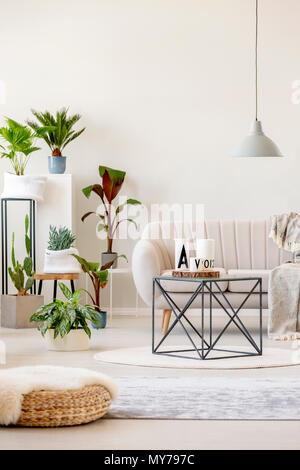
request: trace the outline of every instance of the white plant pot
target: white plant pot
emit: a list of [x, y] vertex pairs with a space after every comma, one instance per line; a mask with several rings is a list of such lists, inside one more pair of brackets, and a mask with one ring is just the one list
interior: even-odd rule
[[28, 199], [32, 199], [36, 201], [43, 201], [43, 197], [47, 178], [46, 176], [34, 175], [26, 175], [20, 176], [10, 173], [6, 172], [4, 175], [4, 184], [3, 191], [0, 198], [13, 198]]
[[44, 273], [52, 274], [81, 273], [81, 266], [79, 262], [72, 255], [74, 254], [79, 255], [79, 251], [75, 248], [71, 247], [71, 248], [64, 250], [54, 251], [46, 249], [45, 251], [44, 264]]
[[54, 330], [52, 329], [46, 332], [45, 337], [44, 336], [47, 349], [51, 351], [63, 351], [67, 352], [78, 351], [85, 351], [89, 349], [89, 336], [85, 333], [83, 329], [72, 330], [63, 338], [59, 335], [54, 340]]

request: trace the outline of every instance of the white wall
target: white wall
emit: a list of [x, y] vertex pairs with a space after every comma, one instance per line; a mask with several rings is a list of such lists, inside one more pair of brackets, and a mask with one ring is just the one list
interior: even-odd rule
[[[79, 218], [92, 205], [80, 193], [81, 187], [97, 181], [97, 167], [101, 163], [129, 172], [123, 192], [148, 204], [155, 202], [205, 203], [206, 217], [265, 217], [274, 212], [300, 209], [299, 181], [300, 159], [300, 107], [291, 103], [291, 82], [300, 78], [299, 46], [300, 42], [300, 4], [298, 0], [261, 0], [260, 33], [260, 113], [266, 133], [275, 140], [287, 158], [263, 160], [233, 159], [229, 157], [231, 150], [246, 134], [254, 113], [253, 86], [254, 0], [52, 0], [48, 2], [40, 0], [2, 0], [0, 20], [0, 79], [7, 83], [7, 103], [0, 106], [0, 113], [22, 121], [28, 117], [30, 108], [55, 110], [63, 105], [71, 106], [69, 110], [83, 114], [82, 123], [88, 128], [81, 138], [67, 149], [69, 171], [73, 173], [77, 190], [77, 208], [79, 247], [83, 255], [94, 259], [105, 245], [95, 238], [93, 219], [81, 224]], [[43, 150], [33, 157], [28, 171], [38, 173], [47, 172], [47, 148], [43, 145]], [[117, 305], [123, 306], [134, 303], [134, 292], [128, 279], [128, 286], [118, 289]], [[134, 242], [122, 242], [116, 247], [130, 254]], [[0, 171], [7, 169], [7, 162], [0, 161]]]

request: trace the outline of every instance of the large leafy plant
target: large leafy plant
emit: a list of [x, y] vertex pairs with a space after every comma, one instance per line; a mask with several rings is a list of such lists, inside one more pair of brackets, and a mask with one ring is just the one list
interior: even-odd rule
[[76, 238], [75, 235], [72, 234], [71, 230], [66, 227], [60, 227], [58, 228], [54, 226], [50, 225], [49, 232], [49, 236], [48, 249], [54, 251], [65, 250], [70, 248], [74, 242]]
[[73, 130], [74, 125], [80, 120], [81, 116], [78, 114], [68, 116], [68, 108], [63, 108], [57, 111], [55, 115], [51, 114], [49, 111], [41, 112], [31, 109], [32, 113], [36, 118], [38, 122], [28, 120], [27, 123], [35, 132], [42, 132], [41, 136], [50, 148], [53, 156], [62, 156], [62, 151], [68, 144], [76, 139], [84, 132], [85, 127], [78, 131]]
[[[33, 287], [34, 281], [33, 261], [30, 255], [31, 249], [31, 241], [28, 235], [29, 227], [29, 218], [27, 214], [25, 217], [25, 246], [27, 255], [24, 260], [22, 264], [16, 260], [15, 255], [14, 240], [15, 242], [15, 233], [12, 234], [12, 250], [11, 255], [12, 267], [8, 267], [8, 271], [11, 279], [14, 285], [18, 292], [17, 295], [22, 296], [28, 295], [28, 291]], [[28, 278], [25, 280], [26, 276]]]
[[37, 129], [33, 132], [29, 127], [22, 125], [10, 118], [6, 118], [6, 126], [0, 128], [0, 135], [4, 145], [0, 145], [1, 150], [0, 153], [1, 158], [8, 158], [16, 175], [24, 175], [24, 171], [32, 153], [40, 149], [34, 145], [34, 142], [37, 137], [42, 137], [47, 130], [48, 129]]
[[73, 254], [73, 255], [81, 265], [82, 270], [89, 276], [91, 282], [93, 287], [93, 291], [92, 293], [84, 289], [83, 289], [88, 295], [91, 301], [93, 306], [97, 312], [101, 314], [100, 297], [100, 289], [105, 287], [108, 281], [108, 270], [112, 265], [114, 261], [110, 262], [103, 266], [100, 266], [100, 263], [94, 262], [89, 262], [85, 259], [77, 255]]
[[100, 198], [103, 208], [103, 213], [91, 211], [84, 214], [81, 219], [83, 222], [89, 215], [93, 214], [100, 218], [100, 222], [97, 227], [98, 231], [105, 231], [107, 240], [107, 253], [112, 253], [113, 241], [117, 230], [120, 224], [125, 221], [132, 223], [137, 227], [136, 223], [133, 218], [120, 218], [120, 214], [126, 205], [139, 205], [142, 203], [137, 200], [129, 198], [123, 203], [118, 205], [113, 213], [112, 202], [118, 194], [123, 184], [125, 178], [126, 172], [113, 169], [103, 166], [99, 166], [99, 175], [101, 179], [101, 183], [93, 184], [81, 190], [88, 199], [93, 192]]
[[31, 316], [30, 321], [38, 323], [38, 329], [41, 333], [44, 336], [49, 329], [54, 329], [54, 339], [59, 335], [63, 338], [65, 336], [72, 330], [83, 329], [88, 336], [91, 337], [91, 332], [87, 322], [90, 321], [97, 325], [97, 327], [101, 328], [101, 323], [93, 308], [89, 306], [80, 304], [80, 299], [81, 289], [77, 290], [72, 294], [65, 284], [59, 282], [59, 286], [66, 299], [67, 300], [63, 301], [56, 299], [52, 302], [41, 307], [36, 313]]

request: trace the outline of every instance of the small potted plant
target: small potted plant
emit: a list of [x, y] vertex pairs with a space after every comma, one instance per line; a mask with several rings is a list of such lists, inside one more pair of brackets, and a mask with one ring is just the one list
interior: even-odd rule
[[63, 108], [55, 113], [56, 115], [51, 114], [49, 111], [39, 112], [35, 110], [31, 110], [33, 115], [38, 119], [38, 123], [28, 120], [27, 123], [35, 132], [39, 132], [41, 137], [49, 147], [52, 153], [52, 155], [48, 157], [48, 165], [49, 173], [54, 174], [62, 174], [65, 172], [66, 164], [66, 156], [63, 156], [62, 152], [66, 146], [80, 136], [84, 132], [85, 127], [78, 131], [73, 130], [74, 125], [78, 122], [81, 117], [79, 114], [68, 116], [68, 108]]
[[123, 203], [114, 208], [113, 209], [112, 202], [118, 194], [123, 184], [125, 178], [126, 172], [113, 169], [103, 166], [99, 166], [99, 175], [101, 179], [101, 184], [97, 183], [84, 188], [82, 192], [88, 199], [93, 191], [101, 200], [103, 211], [100, 213], [93, 211], [88, 212], [82, 216], [82, 221], [92, 214], [95, 214], [100, 219], [97, 230], [106, 232], [107, 246], [106, 252], [103, 252], [101, 256], [101, 262], [103, 266], [112, 261], [113, 261], [113, 268], [117, 268], [117, 253], [113, 251], [113, 242], [120, 223], [125, 221], [132, 223], [136, 226], [136, 222], [131, 218], [126, 218], [120, 219], [120, 214], [126, 205], [141, 205], [140, 201], [133, 199], [128, 199]]
[[42, 201], [45, 186], [46, 178], [38, 175], [24, 175], [25, 169], [29, 161], [32, 154], [41, 149], [34, 145], [35, 138], [42, 136], [47, 130], [47, 128], [37, 130], [33, 132], [29, 127], [22, 125], [10, 118], [6, 118], [6, 126], [0, 128], [0, 135], [2, 143], [0, 146], [0, 157], [8, 159], [12, 167], [13, 173], [7, 172], [4, 173], [4, 186], [1, 198], [18, 198], [33, 199], [38, 201]]
[[44, 273], [77, 273], [81, 272], [80, 264], [78, 262], [72, 255], [74, 254], [78, 255], [79, 253], [77, 249], [72, 246], [76, 238], [72, 233], [70, 229], [66, 227], [57, 227], [50, 225], [48, 247], [45, 252], [44, 265]]
[[59, 287], [67, 300], [63, 301], [56, 299], [50, 303], [42, 306], [31, 316], [30, 321], [38, 323], [38, 329], [45, 338], [47, 349], [55, 351], [83, 351], [89, 349], [89, 340], [91, 336], [91, 332], [88, 326], [88, 321], [99, 324], [99, 321], [95, 313], [94, 309], [89, 306], [80, 304], [80, 299], [81, 289], [77, 290], [72, 294], [65, 284], [59, 282]]
[[12, 248], [11, 255], [12, 267], [8, 268], [9, 275], [17, 291], [17, 295], [1, 295], [1, 326], [8, 328], [33, 328], [29, 320], [32, 313], [36, 311], [43, 303], [44, 297], [40, 295], [30, 295], [29, 291], [33, 288], [34, 280], [33, 262], [30, 255], [31, 247], [31, 241], [28, 235], [29, 225], [29, 218], [26, 214], [25, 221], [25, 240], [26, 256], [22, 264], [15, 259], [15, 249], [14, 245], [15, 233], [12, 234]]
[[92, 307], [95, 309], [95, 313], [98, 319], [98, 323], [94, 323], [93, 326], [96, 328], [105, 328], [106, 324], [107, 317], [106, 312], [101, 310], [100, 301], [100, 289], [105, 287], [108, 281], [108, 273], [107, 269], [111, 267], [113, 260], [104, 266], [100, 266], [100, 263], [94, 262], [89, 262], [85, 259], [77, 255], [73, 255], [78, 261], [81, 265], [82, 271], [89, 276], [91, 283], [93, 287], [93, 292], [83, 289], [84, 293], [85, 291], [90, 298]]

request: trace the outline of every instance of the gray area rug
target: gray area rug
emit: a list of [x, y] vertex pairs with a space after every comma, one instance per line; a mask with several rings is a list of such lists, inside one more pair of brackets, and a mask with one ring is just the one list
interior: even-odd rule
[[203, 420], [300, 420], [300, 379], [236, 379], [181, 377], [138, 377], [119, 377], [115, 378], [119, 388], [119, 397], [113, 403], [109, 412], [104, 418], [108, 419], [172, 419]]

